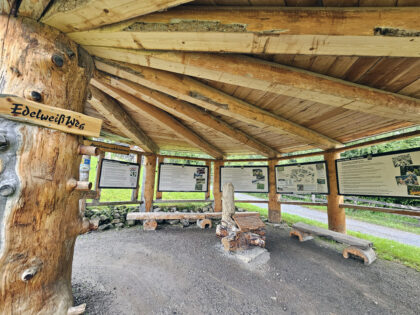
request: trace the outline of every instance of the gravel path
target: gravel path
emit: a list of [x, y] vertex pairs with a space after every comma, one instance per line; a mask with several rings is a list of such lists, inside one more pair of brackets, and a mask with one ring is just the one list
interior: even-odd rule
[[[346, 221], [348, 230], [369, 234], [375, 236], [392, 240], [405, 244], [416, 246], [420, 247], [420, 235], [374, 224], [361, 221], [355, 219], [347, 218]], [[324, 223], [328, 223], [327, 213], [322, 211], [311, 209], [296, 205], [282, 205], [282, 210], [283, 212], [297, 215]], [[235, 193], [235, 199], [250, 200], [262, 200], [261, 198], [239, 193]], [[257, 203], [253, 205], [266, 209], [269, 208], [267, 204]]]
[[267, 246], [272, 258], [259, 270], [250, 270], [222, 250], [219, 239], [215, 235], [215, 229], [201, 230], [196, 227], [183, 228], [174, 226], [166, 226], [156, 231], [143, 231], [140, 225], [128, 229], [95, 232], [78, 237], [76, 244], [72, 278], [75, 304], [87, 303], [87, 314], [116, 314], [120, 315], [145, 314], [342, 314], [420, 314], [420, 273], [397, 263], [378, 260], [368, 267], [358, 260], [342, 258], [340, 245], [318, 240], [302, 243], [288, 236], [289, 229], [267, 227]]

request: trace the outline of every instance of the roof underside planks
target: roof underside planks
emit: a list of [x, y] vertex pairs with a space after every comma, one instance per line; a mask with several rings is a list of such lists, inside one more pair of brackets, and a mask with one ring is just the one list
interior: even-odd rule
[[[104, 119], [103, 132], [107, 137], [124, 137], [128, 143], [141, 143], [144, 150], [174, 150], [206, 153], [216, 157], [234, 154], [259, 154], [271, 157], [283, 153], [318, 148], [339, 147], [342, 143], [406, 127], [420, 125], [420, 113], [419, 2], [411, 0], [323, 0], [293, 0], [281, 1], [259, 0], [157, 0], [135, 1], [131, 0], [37, 1], [26, 0], [18, 1], [0, 1], [0, 11], [6, 14], [12, 13], [41, 21], [65, 32], [95, 55], [105, 59], [96, 62], [97, 68], [110, 76], [107, 81], [117, 100], [110, 98], [118, 108], [115, 115], [104, 114], [104, 105], [87, 103], [85, 113]], [[150, 113], [132, 105], [137, 102], [141, 102], [163, 116], [152, 117]], [[133, 128], [147, 136], [152, 149], [140, 141], [139, 134], [133, 136]], [[126, 124], [116, 121], [115, 117], [132, 122]], [[129, 118], [117, 116], [121, 109]], [[170, 122], [172, 128], [162, 121]], [[110, 63], [119, 69], [112, 69]]]

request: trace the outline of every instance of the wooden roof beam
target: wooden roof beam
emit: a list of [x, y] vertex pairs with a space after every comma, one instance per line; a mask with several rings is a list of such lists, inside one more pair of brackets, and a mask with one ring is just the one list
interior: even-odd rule
[[204, 126], [212, 129], [230, 138], [247, 146], [256, 153], [264, 156], [273, 157], [280, 156], [281, 153], [268, 146], [242, 131], [233, 127], [224, 121], [198, 107], [183, 101], [171, 97], [165, 94], [131, 82], [126, 80], [118, 79], [110, 76], [106, 76], [108, 84], [114, 87], [124, 91], [175, 116], [187, 121], [197, 122]]
[[54, 27], [64, 32], [71, 32], [92, 29], [97, 27], [122, 21], [135, 17], [166, 9], [175, 6], [192, 1], [192, 0], [119, 0], [91, 0], [79, 1], [55, 0], [52, 5], [41, 20], [41, 22]]
[[180, 122], [166, 112], [139, 99], [129, 94], [107, 84], [107, 79], [102, 76], [97, 74], [94, 79], [92, 77], [90, 84], [95, 87], [101, 90], [107, 94], [133, 110], [140, 112], [148, 118], [154, 121], [161, 126], [173, 132], [178, 136], [194, 146], [199, 148], [211, 156], [217, 159], [222, 159], [224, 155], [222, 151], [214, 146], [190, 129], [185, 126]]
[[310, 129], [301, 126], [286, 119], [238, 99], [191, 78], [164, 71], [157, 70], [140, 66], [118, 63], [113, 63], [96, 60], [96, 67], [100, 70], [130, 81], [167, 94], [204, 108], [244, 122], [262, 127], [270, 127], [273, 132], [287, 133], [305, 140], [315, 147], [328, 148], [341, 147], [341, 143]]
[[114, 48], [85, 46], [92, 55], [139, 65], [188, 75], [206, 79], [284, 95], [366, 113], [390, 119], [420, 123], [420, 100], [418, 99], [357, 84], [319, 74], [250, 57], [235, 55], [223, 55], [176, 52], [162, 52], [140, 51]]
[[158, 153], [160, 148], [154, 143], [154, 141], [147, 136], [144, 131], [139, 128], [137, 124], [124, 110], [118, 103], [100, 90], [92, 85], [90, 88], [92, 96], [87, 102], [124, 134], [137, 145], [147, 152]]
[[279, 7], [268, 8], [250, 7], [202, 7], [182, 6], [168, 11], [151, 14], [109, 26], [85, 32], [77, 32], [69, 34], [72, 39], [81, 44], [134, 49], [248, 53], [257, 54], [295, 54], [328, 55], [387, 56], [420, 57], [420, 38], [416, 35], [420, 30], [420, 8], [317, 8], [295, 8]]

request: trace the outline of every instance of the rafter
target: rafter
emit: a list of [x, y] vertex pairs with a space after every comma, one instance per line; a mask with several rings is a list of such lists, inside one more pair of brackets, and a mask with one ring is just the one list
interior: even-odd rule
[[420, 123], [420, 100], [413, 98], [357, 84], [315, 73], [254, 58], [235, 55], [223, 55], [188, 53], [139, 51], [114, 48], [87, 46], [90, 53], [100, 57], [188, 75], [284, 95], [325, 104], [332, 106], [363, 112], [391, 119]]
[[139, 66], [125, 64], [107, 63], [96, 60], [96, 66], [100, 70], [142, 85], [152, 89], [161, 91], [172, 96], [207, 109], [244, 122], [262, 127], [268, 127], [274, 132], [283, 134], [285, 132], [303, 139], [310, 144], [317, 147], [326, 148], [340, 147], [341, 143], [312, 130], [299, 125], [263, 109], [245, 102], [188, 77], [182, 76], [167, 72]]
[[193, 0], [121, 0], [117, 1], [109, 0], [91, 0], [79, 1], [55, 0], [52, 6], [41, 20], [44, 23], [59, 29], [64, 32], [70, 32], [90, 29], [109, 24], [126, 20], [132, 18], [168, 8], [192, 1]]
[[154, 121], [164, 128], [169, 130], [189, 143], [199, 148], [211, 156], [218, 159], [223, 158], [223, 152], [218, 148], [211, 144], [193, 131], [185, 126], [180, 122], [166, 112], [131, 95], [107, 84], [107, 80], [98, 74], [93, 78], [91, 80], [91, 84], [133, 110], [140, 112], [148, 118]]
[[137, 145], [147, 152], [158, 153], [160, 148], [155, 144], [153, 140], [148, 137], [138, 126], [136, 122], [125, 112], [117, 102], [95, 87], [91, 86], [90, 89], [92, 94], [92, 98], [88, 100], [88, 103], [117, 128]]
[[206, 7], [183, 6], [164, 12], [155, 13], [94, 30], [85, 32], [77, 32], [69, 34], [72, 39], [81, 44], [135, 49], [249, 53], [335, 55], [381, 56], [397, 56], [420, 57], [420, 40], [416, 34], [419, 29], [420, 8], [337, 8], [282, 8]]
[[233, 127], [227, 123], [220, 119], [196, 106], [180, 100], [171, 97], [165, 94], [159, 92], [131, 82], [126, 80], [119, 79], [109, 76], [105, 76], [108, 84], [114, 87], [124, 91], [175, 116], [187, 121], [197, 122], [206, 127], [211, 128], [216, 131], [247, 146], [256, 153], [266, 156], [273, 157], [280, 156], [281, 154], [272, 148], [240, 130]]

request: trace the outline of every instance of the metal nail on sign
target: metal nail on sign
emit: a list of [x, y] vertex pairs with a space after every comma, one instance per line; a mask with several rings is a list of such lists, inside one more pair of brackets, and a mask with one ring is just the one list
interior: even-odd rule
[[0, 115], [10, 119], [19, 120], [68, 133], [80, 135], [98, 137], [100, 134], [102, 120], [79, 113], [42, 104], [27, 100], [21, 97], [10, 95], [0, 94]]

